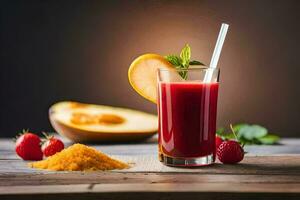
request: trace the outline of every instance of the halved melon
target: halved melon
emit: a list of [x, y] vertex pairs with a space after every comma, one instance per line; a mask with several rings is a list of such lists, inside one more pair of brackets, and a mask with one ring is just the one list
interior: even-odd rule
[[130, 109], [100, 105], [86, 104], [75, 102], [60, 102], [55, 104], [50, 108], [49, 115], [50, 121], [54, 129], [61, 135], [75, 142], [92, 142], [101, 141], [105, 142], [110, 141], [129, 141], [145, 139], [157, 133], [158, 125], [157, 116], [143, 112]]

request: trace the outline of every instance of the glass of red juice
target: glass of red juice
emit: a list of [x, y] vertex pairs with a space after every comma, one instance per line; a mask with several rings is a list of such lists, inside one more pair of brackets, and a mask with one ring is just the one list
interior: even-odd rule
[[158, 69], [158, 102], [157, 104], [159, 120], [159, 157], [160, 161], [167, 165], [174, 166], [188, 167], [209, 165], [215, 162], [215, 142], [218, 92], [219, 86], [219, 69], [194, 67], [187, 69]]

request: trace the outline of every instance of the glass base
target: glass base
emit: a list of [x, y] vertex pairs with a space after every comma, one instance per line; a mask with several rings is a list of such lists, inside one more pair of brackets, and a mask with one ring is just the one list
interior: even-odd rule
[[205, 166], [210, 165], [214, 163], [214, 158], [213, 154], [207, 155], [207, 156], [191, 158], [176, 158], [167, 156], [161, 153], [159, 155], [159, 160], [164, 164], [169, 166], [186, 167], [192, 167]]

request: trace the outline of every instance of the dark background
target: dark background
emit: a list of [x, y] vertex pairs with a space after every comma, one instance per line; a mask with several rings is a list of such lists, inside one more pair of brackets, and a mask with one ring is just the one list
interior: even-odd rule
[[239, 122], [257, 123], [265, 126], [272, 132], [284, 136], [299, 136], [300, 92], [299, 86], [300, 60], [299, 56], [300, 16], [300, 1], [283, 0], [279, 1], [272, 0], [200, 1], [108, 1], [37, 1], [4, 1], [0, 2], [1, 16], [1, 37], [0, 92], [1, 96], [0, 127], [0, 136], [12, 136], [23, 128], [29, 128], [33, 131], [50, 131], [51, 127], [48, 121], [48, 107], [57, 101], [70, 100], [134, 108], [156, 113], [155, 105], [146, 101], [135, 92], [128, 83], [127, 72], [130, 63], [136, 56], [148, 52], [158, 53], [162, 55], [179, 52], [186, 42], [192, 47], [192, 57], [208, 64], [210, 60], [221, 23], [226, 21], [230, 26], [219, 63], [221, 70], [221, 86], [219, 95], [218, 126]]

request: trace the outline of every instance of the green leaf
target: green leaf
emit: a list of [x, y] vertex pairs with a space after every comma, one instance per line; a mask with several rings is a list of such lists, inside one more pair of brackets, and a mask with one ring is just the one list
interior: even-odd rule
[[232, 133], [228, 133], [226, 134], [225, 135], [225, 139], [229, 139], [228, 140], [232, 139], [236, 139], [234, 134]]
[[280, 137], [276, 135], [271, 134], [267, 134], [269, 135], [266, 135], [260, 138], [257, 138], [258, 141], [262, 144], [271, 145], [277, 143], [279, 141]]
[[225, 130], [225, 128], [221, 127], [222, 128], [218, 128], [216, 131], [216, 134], [220, 136], [222, 136], [224, 134]]
[[190, 62], [191, 54], [191, 49], [189, 45], [187, 43], [184, 48], [181, 50], [180, 57], [182, 61], [182, 65], [186, 68], [188, 68]]
[[199, 61], [193, 60], [194, 61], [190, 61], [189, 64], [190, 65], [200, 65], [205, 66], [205, 64], [204, 64]]
[[166, 58], [165, 59], [173, 65], [177, 67], [181, 67], [182, 62], [181, 58], [175, 55], [168, 55], [164, 57]]
[[225, 128], [221, 127], [222, 128], [218, 128], [216, 131], [216, 135], [220, 137], [224, 140], [225, 140], [227, 135], [225, 131]]
[[[237, 124], [233, 125], [233, 129], [236, 134], [237, 134], [238, 140], [241, 144], [250, 145], [270, 145], [275, 144], [279, 141], [280, 137], [276, 135], [267, 133], [267, 129], [259, 125], [251, 125], [244, 123], [239, 123], [241, 124]], [[217, 135], [223, 139], [227, 140], [234, 139], [235, 139], [235, 137], [233, 133], [226, 133], [226, 129], [224, 128], [219, 128], [217, 131]]]
[[238, 132], [239, 137], [244, 138], [248, 140], [252, 140], [256, 138], [260, 138], [265, 136], [266, 134], [267, 136], [267, 129], [259, 125], [245, 125], [241, 127]]
[[255, 141], [253, 140], [249, 140], [242, 138], [240, 140], [239, 138], [239, 143], [245, 145], [254, 145], [255, 143]]
[[234, 132], [235, 131], [238, 135], [238, 133], [242, 127], [247, 126], [248, 126], [248, 124], [242, 123], [238, 124], [233, 125]]

